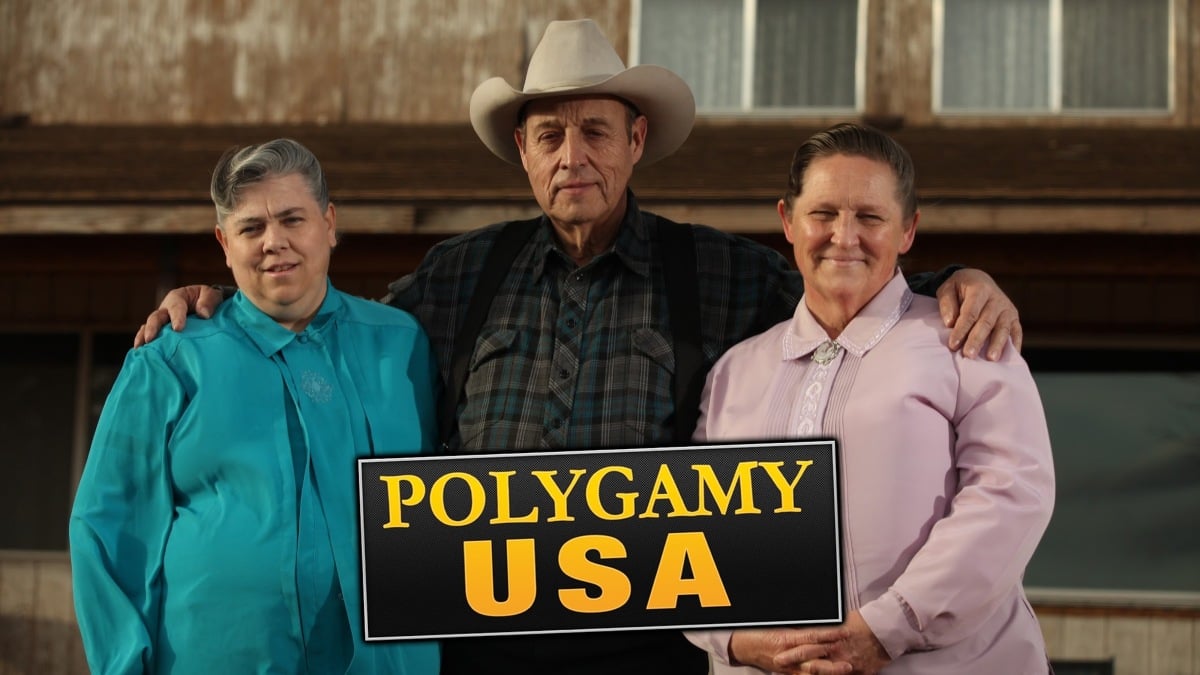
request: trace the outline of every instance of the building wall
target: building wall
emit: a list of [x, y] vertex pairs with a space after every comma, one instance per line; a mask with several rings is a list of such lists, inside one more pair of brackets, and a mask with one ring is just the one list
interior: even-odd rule
[[[1200, 675], [1200, 610], [1159, 611], [1153, 612], [1123, 608], [1094, 608], [1087, 610], [1035, 606], [1051, 658], [1073, 660], [1114, 660], [1114, 675]], [[88, 672], [71, 602], [69, 561], [61, 554], [19, 556], [0, 554], [0, 675], [82, 675]]]
[[[377, 156], [392, 151], [373, 139], [394, 136], [394, 127], [420, 138], [428, 125], [463, 125], [471, 92], [486, 77], [500, 76], [519, 87], [525, 62], [548, 20], [591, 16], [623, 53], [628, 52], [631, 5], [629, 0], [5, 0], [0, 2], [0, 127], [78, 125], [102, 149], [116, 124], [134, 133], [175, 126], [214, 145], [212, 125], [255, 126], [255, 134], [294, 126], [381, 127], [382, 133], [330, 134], [319, 155], [342, 160], [336, 176], [381, 175], [395, 185], [388, 192], [361, 190], [341, 221], [378, 236], [356, 249], [352, 232], [332, 265], [344, 291], [379, 296], [383, 282], [409, 270], [437, 238], [529, 208], [518, 168], [486, 185], [493, 202], [474, 206], [468, 193], [480, 193], [480, 183], [426, 185], [414, 192]], [[1059, 144], [1058, 136], [1043, 142], [1037, 165], [1023, 172], [1020, 157], [1001, 159], [987, 149], [961, 145], [922, 158], [918, 166], [942, 165], [967, 186], [926, 211], [913, 269], [932, 269], [953, 260], [991, 270], [1022, 307], [1028, 342], [1078, 344], [1082, 340], [1195, 348], [1200, 335], [1199, 182], [1188, 179], [1195, 156], [1124, 163], [1110, 153], [1090, 164], [1122, 186], [1096, 188], [1093, 174], [1059, 171], [1057, 176], [1036, 176], [1040, 184], [1061, 178], [1054, 192], [1014, 197], [992, 172], [999, 166], [1030, 174], [1049, 166], [1055, 155], [1081, 157], [1088, 163], [1087, 139]], [[52, 186], [13, 196], [15, 181], [0, 180], [0, 329], [5, 331], [132, 331], [158, 294], [181, 283], [225, 280], [225, 272], [212, 241], [194, 239], [211, 229], [204, 171], [217, 157], [193, 138], [179, 141], [200, 171], [167, 156], [147, 170], [157, 174], [188, 170], [178, 181], [156, 180], [167, 189], [148, 198], [134, 166], [113, 182], [113, 189], [86, 193], [111, 167], [74, 147], [69, 154], [45, 145], [4, 155], [9, 171], [43, 171], [18, 187]], [[1182, 148], [1192, 143], [1200, 126], [1200, 0], [1175, 0], [1176, 109], [1170, 115], [1117, 119], [1090, 117], [939, 118], [930, 110], [930, 0], [870, 1], [865, 118], [905, 129], [1063, 126], [1178, 133]], [[1039, 611], [1052, 658], [1116, 658], [1117, 674], [1200, 674], [1200, 618], [1195, 610], [1047, 607]], [[0, 552], [0, 674], [86, 672], [70, 602], [69, 566], [65, 554]], [[781, 246], [770, 211], [776, 189], [764, 179], [758, 193], [731, 200], [720, 172], [746, 172], [776, 137], [747, 148], [742, 134], [762, 128], [751, 118], [702, 120], [714, 142], [664, 164], [664, 174], [638, 173], [663, 213], [759, 235]], [[497, 177], [505, 168], [488, 155], [466, 170]], [[79, 431], [71, 452], [78, 466], [88, 439]], [[737, 129], [736, 145], [717, 145], [725, 128]], [[17, 137], [0, 134], [0, 152]], [[70, 192], [72, 209], [64, 210], [61, 195]], [[446, 149], [418, 147], [427, 157]]]
[[[0, 10], [0, 116], [27, 115], [33, 124], [82, 124], [431, 123], [465, 121], [470, 93], [484, 79], [497, 75], [518, 86], [529, 55], [549, 20], [589, 17], [596, 21], [622, 55], [629, 53], [631, 0], [297, 0], [258, 0], [238, 3], [215, 0], [121, 0], [109, 3], [80, 3], [69, 0], [7, 0]], [[1102, 117], [1007, 117], [990, 120], [957, 116], [938, 119], [931, 110], [933, 0], [871, 0], [868, 4], [865, 115], [882, 120], [902, 120], [909, 125], [1135, 125], [1189, 127], [1200, 126], [1200, 17], [1196, 0], [1170, 0], [1174, 14], [1175, 110], [1172, 115], [1113, 120]]]
[[249, 3], [212, 0], [124, 0], [102, 3], [81, 3], [68, 0], [6, 0], [0, 7], [0, 116], [26, 114], [33, 124], [129, 124], [356, 123], [369, 122], [430, 123], [465, 120], [469, 96], [478, 83], [496, 74], [515, 80], [548, 20], [591, 17], [615, 40], [622, 53], [629, 19], [629, 3], [615, 0], [407, 0], [401, 3], [390, 0], [257, 0]]

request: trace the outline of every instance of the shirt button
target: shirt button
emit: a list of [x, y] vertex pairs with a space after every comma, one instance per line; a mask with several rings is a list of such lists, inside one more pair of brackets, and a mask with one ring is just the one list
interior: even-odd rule
[[584, 280], [584, 276], [582, 273], [578, 273], [574, 276], [575, 281], [581, 282]]
[[297, 339], [300, 343], [305, 344], [308, 342], [308, 336], [304, 334], [300, 334]]
[[564, 368], [560, 368], [558, 372], [559, 379], [566, 379], [569, 374], [568, 370]]
[[562, 420], [558, 418], [554, 418], [551, 423], [552, 428], [556, 429], [560, 428], [562, 424]]
[[573, 329], [576, 327], [577, 323], [576, 319], [571, 318], [566, 321], [566, 324], [569, 329]]

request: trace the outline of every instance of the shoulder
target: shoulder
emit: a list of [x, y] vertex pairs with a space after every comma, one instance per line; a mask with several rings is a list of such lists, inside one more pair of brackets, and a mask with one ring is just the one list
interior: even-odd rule
[[765, 245], [742, 236], [722, 231], [709, 226], [698, 224], [691, 224], [694, 238], [696, 242], [698, 254], [702, 252], [721, 254], [740, 260], [751, 259], [774, 265], [789, 266], [785, 257], [779, 252]]
[[195, 374], [208, 365], [223, 363], [242, 348], [226, 329], [223, 308], [219, 307], [210, 320], [190, 315], [183, 330], [177, 331], [167, 325], [153, 341], [128, 351], [121, 369], [121, 378], [128, 382], [155, 383], [154, 387], [182, 386], [194, 380]]
[[342, 321], [369, 326], [383, 327], [420, 332], [422, 328], [412, 314], [408, 312], [377, 301], [365, 299], [347, 294], [334, 289], [330, 292], [338, 294], [343, 303]]
[[713, 367], [714, 371], [720, 370], [737, 369], [754, 362], [769, 359], [777, 360], [781, 357], [782, 341], [791, 321], [790, 319], [778, 323], [763, 332], [736, 343], [721, 356]]
[[[699, 279], [702, 285], [714, 284], [725, 292], [738, 291], [745, 302], [761, 303], [765, 297], [774, 297], [774, 288], [782, 288], [789, 297], [788, 305], [793, 306], [802, 291], [802, 281], [799, 273], [787, 258], [775, 249], [742, 236], [722, 231], [709, 226], [691, 223], [682, 225], [691, 228], [695, 247], [698, 268], [704, 272]], [[656, 215], [660, 227], [671, 220]], [[760, 296], [756, 300], [748, 296]]]
[[943, 363], [948, 367], [952, 367], [963, 388], [970, 386], [984, 386], [988, 383], [1002, 382], [1006, 383], [1025, 382], [1032, 383], [1032, 377], [1025, 361], [1009, 341], [999, 361], [991, 361], [982, 357], [968, 358], [959, 350], [951, 351], [948, 346], [950, 328], [945, 326], [941, 318], [936, 299], [915, 294], [912, 303], [897, 327], [905, 338], [904, 345], [923, 347], [932, 354], [945, 359]]
[[492, 224], [464, 233], [451, 237], [432, 246], [421, 263], [421, 267], [433, 265], [445, 259], [461, 258], [465, 256], [473, 256], [489, 249], [505, 227], [514, 222], [531, 222], [529, 221], [506, 221]]
[[186, 352], [218, 348], [232, 338], [230, 330], [232, 326], [230, 315], [233, 302], [223, 302], [216, 310], [211, 318], [206, 319], [193, 315], [187, 317], [187, 322], [181, 331], [177, 331], [169, 325], [164, 326], [159, 336], [155, 340], [135, 350], [131, 353], [142, 353], [169, 361], [173, 359], [182, 352]]
[[909, 331], [924, 339], [937, 342], [945, 346], [948, 342], [950, 331], [943, 323], [936, 298], [913, 294], [911, 303], [902, 317], [900, 327], [904, 330]]

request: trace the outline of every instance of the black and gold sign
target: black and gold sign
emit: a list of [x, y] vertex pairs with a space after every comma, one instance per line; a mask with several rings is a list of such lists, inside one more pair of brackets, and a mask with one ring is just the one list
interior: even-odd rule
[[359, 479], [366, 636], [368, 640], [421, 639], [476, 635], [570, 632], [644, 628], [694, 628], [834, 623], [842, 621], [841, 568], [836, 448], [833, 440], [629, 450], [415, 457], [359, 460]]

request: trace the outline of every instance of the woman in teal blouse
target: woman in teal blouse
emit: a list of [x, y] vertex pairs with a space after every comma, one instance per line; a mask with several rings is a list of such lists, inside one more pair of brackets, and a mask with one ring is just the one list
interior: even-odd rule
[[212, 194], [219, 218], [215, 233], [240, 290], [208, 320], [192, 322], [129, 354], [101, 415], [71, 515], [70, 533], [75, 605], [90, 666], [97, 675], [112, 673], [357, 673], [422, 674], [438, 672], [438, 646], [430, 642], [368, 644], [363, 641], [356, 494], [356, 458], [427, 452], [434, 444], [436, 367], [425, 334], [410, 314], [343, 294], [331, 286], [326, 275], [337, 226], [320, 163], [297, 142], [284, 139], [225, 153], [213, 174]]

